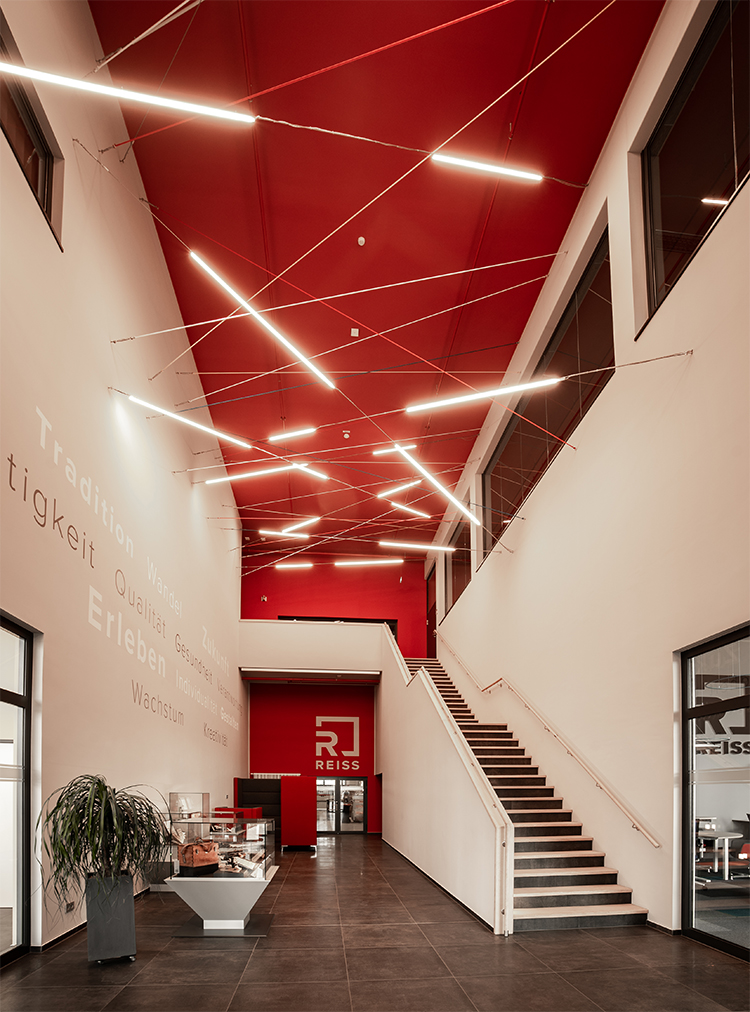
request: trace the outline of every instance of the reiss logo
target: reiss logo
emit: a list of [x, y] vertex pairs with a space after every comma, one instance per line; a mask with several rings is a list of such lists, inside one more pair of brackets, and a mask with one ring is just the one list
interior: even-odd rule
[[[360, 730], [359, 717], [319, 716], [316, 721], [316, 770], [359, 770], [359, 761], [352, 759], [342, 759], [338, 757], [358, 757], [360, 753]], [[335, 731], [321, 729], [323, 725], [340, 724], [351, 725], [351, 737], [352, 745], [351, 749], [340, 748], [337, 752], [340, 734]], [[323, 753], [327, 753], [328, 759], [322, 759]]]

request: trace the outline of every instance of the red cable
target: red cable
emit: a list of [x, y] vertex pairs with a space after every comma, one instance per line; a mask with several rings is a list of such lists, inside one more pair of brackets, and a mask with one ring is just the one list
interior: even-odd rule
[[[337, 69], [412, 41], [480, 15], [513, 2], [515, 0], [500, 0], [490, 6], [463, 16], [454, 20], [425, 30], [421, 32], [347, 59], [343, 61], [248, 95], [229, 103], [230, 107], [242, 103], [333, 70]], [[153, 135], [191, 121], [197, 117], [190, 117], [115, 144], [115, 148]]]

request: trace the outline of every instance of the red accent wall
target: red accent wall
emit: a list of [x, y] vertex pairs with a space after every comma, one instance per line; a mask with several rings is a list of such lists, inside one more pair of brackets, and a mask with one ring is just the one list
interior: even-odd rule
[[[328, 777], [368, 777], [368, 832], [381, 832], [380, 784], [374, 775], [374, 686], [326, 686], [264, 685], [250, 685], [249, 703], [250, 773], [298, 773], [304, 776]], [[354, 750], [353, 725], [347, 721], [329, 722], [316, 726], [317, 717], [359, 718], [359, 755], [346, 757], [343, 752]], [[316, 742], [320, 747], [321, 755], [316, 755]]]
[[364, 619], [396, 619], [398, 623], [398, 641], [402, 654], [411, 657], [424, 657], [426, 640], [426, 600], [423, 559], [418, 559], [393, 567], [336, 568], [328, 561], [311, 570], [278, 571], [271, 567], [245, 576], [242, 581], [241, 614], [242, 619], [277, 619], [280, 615]]

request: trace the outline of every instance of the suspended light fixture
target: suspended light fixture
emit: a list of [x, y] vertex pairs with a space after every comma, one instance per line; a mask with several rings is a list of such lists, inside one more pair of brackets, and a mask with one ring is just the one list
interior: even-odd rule
[[38, 81], [81, 91], [113, 97], [123, 101], [155, 106], [203, 116], [250, 124], [255, 123], [255, 116], [232, 110], [218, 108], [176, 99], [171, 99], [145, 93], [73, 79], [0, 61], [0, 73]]
[[[382, 492], [377, 495], [377, 498], [387, 498], [394, 494], [415, 486], [421, 484], [421, 479], [420, 479], [404, 484], [403, 484], [389, 490]], [[410, 447], [404, 447], [404, 449], [408, 449]]]
[[442, 546], [425, 543], [415, 543], [388, 541], [382, 540], [377, 543], [384, 547], [392, 547], [413, 549], [427, 552], [432, 551], [454, 552], [456, 547], [450, 546]]
[[387, 500], [392, 507], [396, 508], [426, 519], [430, 519], [430, 515], [429, 515], [410, 506]]
[[431, 160], [440, 163], [487, 172], [493, 174], [506, 176], [536, 182], [541, 181], [544, 177], [540, 174], [508, 168], [504, 166], [470, 160], [438, 153], [432, 153]]
[[309, 519], [282, 529], [283, 533], [287, 534], [314, 523], [320, 520], [320, 517], [314, 517]]
[[729, 203], [729, 199], [717, 198], [704, 198], [700, 201], [704, 204], [711, 205], [724, 206]]
[[400, 558], [388, 558], [384, 559], [352, 560], [340, 560], [334, 562], [334, 566], [339, 567], [368, 566], [383, 565], [390, 565], [403, 564], [404, 560]]
[[278, 570], [305, 569], [313, 568], [313, 563], [277, 563], [274, 568]]
[[407, 461], [417, 470], [442, 494], [457, 508], [468, 517], [471, 522], [477, 525], [481, 525], [480, 522], [468, 508], [455, 497], [428, 471], [402, 447], [396, 444], [396, 448]]
[[293, 438], [304, 435], [315, 433], [317, 429], [315, 426], [277, 434], [268, 437], [267, 441], [272, 443], [282, 441], [286, 439]]
[[458, 404], [496, 397], [553, 386], [561, 382], [566, 377], [555, 377], [512, 386], [501, 387], [485, 391], [408, 406], [405, 410], [408, 414], [421, 411], [452, 406]]
[[335, 389], [335, 384], [308, 359], [282, 334], [260, 314], [245, 300], [198, 255], [194, 251], [190, 251], [190, 257], [222, 288], [243, 308], [299, 361], [331, 389]]
[[244, 441], [215, 429], [196, 422], [183, 415], [174, 413], [145, 401], [132, 395], [127, 395], [129, 400], [181, 423], [215, 436], [218, 440], [232, 443], [247, 449], [252, 449], [252, 445]]
[[271, 474], [279, 473], [295, 469], [297, 465], [291, 464], [276, 467], [230, 475], [218, 478], [210, 479], [206, 480], [205, 484], [211, 484], [229, 482], [246, 478], [264, 476]]
[[294, 470], [300, 470], [310, 474], [323, 480], [328, 480], [328, 476], [317, 471], [305, 464], [297, 463], [291, 463], [276, 467], [259, 470], [212, 479], [208, 479], [204, 484], [210, 484], [227, 482], [252, 477], [265, 476], [271, 474]]
[[258, 531], [261, 535], [304, 540], [309, 540], [310, 535], [302, 533], [291, 533], [284, 531], [276, 531], [268, 529], [259, 529]]
[[[391, 453], [396, 452], [395, 446], [391, 446], [384, 449], [373, 451], [374, 456], [387, 454]], [[403, 448], [409, 450], [412, 449], [416, 449], [416, 444], [409, 444]]]

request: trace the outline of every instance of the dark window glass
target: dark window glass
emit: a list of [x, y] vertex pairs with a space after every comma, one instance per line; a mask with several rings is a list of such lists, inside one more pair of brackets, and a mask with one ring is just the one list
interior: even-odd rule
[[574, 376], [557, 386], [531, 393], [519, 402], [484, 475], [485, 551], [490, 550], [557, 454], [611, 377], [614, 355], [608, 240], [605, 233], [531, 378]]
[[750, 121], [750, 81], [748, 73], [750, 44], [749, 3], [745, 0], [721, 0], [644, 153], [650, 298], [652, 312], [661, 304], [721, 211], [748, 173]]
[[457, 601], [470, 582], [472, 573], [471, 544], [471, 531], [469, 522], [463, 522], [458, 525], [453, 534], [449, 543], [456, 550], [445, 555], [446, 573], [446, 612]]
[[[46, 217], [51, 220], [52, 214], [52, 176], [54, 158], [21, 85], [5, 75], [0, 75], [0, 125]], [[0, 42], [0, 58], [7, 62], [13, 62], [5, 46]]]

